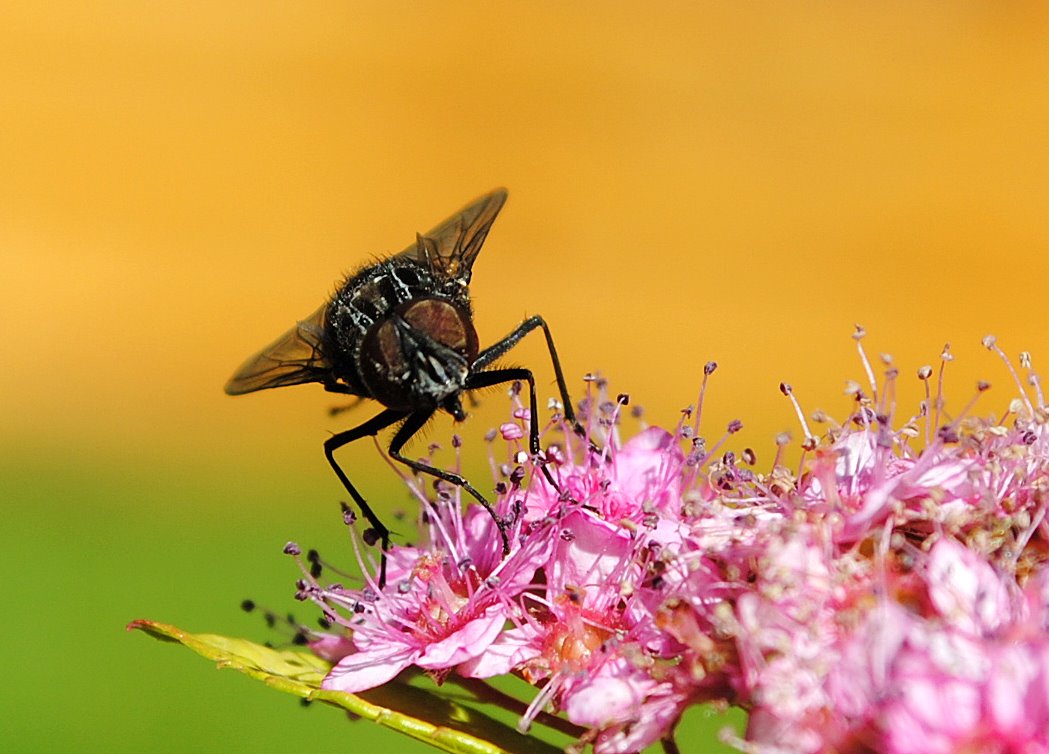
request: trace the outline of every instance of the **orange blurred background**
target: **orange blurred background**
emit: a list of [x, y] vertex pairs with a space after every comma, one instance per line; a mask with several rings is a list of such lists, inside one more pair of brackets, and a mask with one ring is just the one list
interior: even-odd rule
[[[10, 354], [0, 375], [3, 485], [11, 546], [4, 558], [9, 622], [29, 620], [11, 648], [26, 681], [6, 702], [26, 707], [3, 749], [72, 748], [88, 739], [114, 749], [255, 748], [307, 740], [297, 727], [328, 726], [323, 735], [352, 735], [334, 713], [303, 713], [240, 680], [208, 676], [194, 660], [120, 631], [124, 621], [142, 616], [265, 639], [264, 628], [234, 610], [239, 597], [262, 594], [285, 610], [295, 574], [278, 552], [287, 537], [329, 541], [348, 559], [335, 503], [343, 494], [320, 454], [327, 433], [369, 416], [370, 406], [333, 421], [324, 411], [338, 402], [314, 385], [231, 399], [220, 388], [239, 362], [318, 306], [342, 275], [377, 254], [396, 251], [483, 191], [505, 184], [511, 195], [476, 266], [472, 290], [482, 344], [498, 339], [527, 315], [541, 313], [551, 324], [574, 392], [585, 372], [599, 370], [662, 425], [695, 400], [704, 362], [719, 361], [704, 413], [705, 434], [716, 439], [731, 418], [746, 425], [734, 447], [753, 446], [767, 462], [778, 430], [799, 430], [777, 383], [789, 380], [807, 410], [848, 411], [843, 382], [864, 377], [850, 336], [855, 322], [867, 327], [869, 353], [892, 352], [902, 373], [900, 414], [913, 413], [920, 391], [913, 372], [953, 343], [947, 399], [960, 409], [982, 377], [996, 386], [978, 405], [999, 413], [1013, 394], [1004, 366], [979, 345], [993, 331], [1004, 349], [1049, 359], [1049, 335], [1037, 309], [1049, 240], [1049, 11], [1042, 3], [662, 3], [643, 10], [635, 3], [178, 3], [13, 3], [0, 9], [0, 310]], [[366, 441], [343, 456], [369, 498], [402, 501], [395, 478]], [[544, 399], [554, 388], [540, 337], [510, 358], [537, 370]], [[474, 441], [506, 413], [497, 392], [485, 397], [465, 431]], [[453, 430], [444, 418], [430, 425], [426, 438], [445, 442]], [[276, 732], [242, 719], [274, 715]]]

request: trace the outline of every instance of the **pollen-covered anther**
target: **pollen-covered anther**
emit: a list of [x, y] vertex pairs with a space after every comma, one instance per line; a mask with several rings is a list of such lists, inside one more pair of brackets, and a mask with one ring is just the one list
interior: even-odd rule
[[511, 422], [500, 424], [499, 433], [505, 441], [518, 440], [524, 437], [524, 431], [519, 424]]
[[564, 589], [564, 595], [569, 602], [576, 605], [582, 604], [586, 595], [586, 590], [578, 586], [570, 584], [565, 584]]
[[617, 523], [622, 528], [627, 531], [632, 535], [636, 534], [639, 530], [638, 524], [629, 518], [621, 518]]
[[938, 437], [944, 444], [954, 444], [959, 442], [960, 436], [956, 427], [952, 425], [947, 425], [939, 428], [937, 432]]

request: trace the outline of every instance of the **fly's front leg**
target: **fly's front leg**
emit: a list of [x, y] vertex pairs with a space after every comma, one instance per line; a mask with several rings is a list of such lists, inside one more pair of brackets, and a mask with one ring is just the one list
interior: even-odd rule
[[[482, 388], [513, 381], [527, 381], [529, 389], [529, 405], [531, 418], [529, 422], [529, 444], [530, 452], [533, 458], [538, 458], [540, 451], [540, 443], [537, 419], [537, 402], [534, 377], [531, 371], [525, 368], [506, 368], [473, 374], [467, 382], [468, 389]], [[560, 493], [561, 488], [545, 464], [540, 464], [541, 471], [553, 488]]]
[[[525, 320], [509, 334], [491, 346], [483, 350], [473, 364], [472, 369], [478, 372], [512, 349], [524, 336], [537, 328], [542, 328], [553, 367], [563, 407], [564, 415], [578, 436], [586, 439], [586, 431], [578, 422], [568, 390], [564, 375], [549, 326], [541, 316], [536, 315]], [[533, 400], [533, 425], [535, 416], [534, 399]], [[597, 450], [596, 446], [590, 443], [591, 450]], [[535, 441], [538, 445], [538, 434]]]
[[335, 451], [347, 444], [367, 436], [374, 436], [383, 429], [406, 417], [406, 412], [388, 409], [355, 428], [336, 434], [326, 440], [324, 444], [325, 456], [339, 479], [354, 501], [363, 516], [371, 527], [365, 534], [365, 541], [371, 543], [381, 541], [380, 588], [385, 587], [386, 569], [386, 553], [389, 547], [390, 531], [382, 522], [354, 486], [334, 458]]

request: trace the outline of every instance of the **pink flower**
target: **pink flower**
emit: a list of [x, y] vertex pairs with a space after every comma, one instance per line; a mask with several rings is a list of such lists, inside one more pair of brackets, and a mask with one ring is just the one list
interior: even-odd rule
[[527, 587], [550, 545], [537, 537], [523, 544], [503, 560], [495, 523], [485, 510], [472, 507], [462, 516], [458, 505], [434, 505], [429, 516], [430, 548], [399, 547], [390, 552], [387, 567], [388, 588], [382, 592], [373, 584], [360, 590], [347, 590], [338, 584], [323, 586], [310, 573], [300, 584], [300, 597], [321, 603], [329, 620], [351, 630], [352, 652], [346, 645], [344, 635], [314, 640], [319, 655], [338, 660], [323, 683], [323, 688], [357, 693], [381, 685], [412, 665], [435, 674], [437, 678], [457, 666], [482, 654], [500, 633], [517, 608], [511, 599]]
[[503, 633], [485, 654], [460, 667], [459, 672], [474, 678], [516, 672], [531, 683], [543, 683], [543, 692], [537, 696], [521, 724], [524, 730], [547, 703], [564, 710], [572, 723], [604, 730], [618, 729], [619, 737], [608, 736], [596, 751], [628, 751], [617, 746], [658, 740], [664, 725], [653, 725], [646, 699], [657, 696], [676, 699], [680, 708], [685, 696], [667, 683], [659, 683], [632, 661], [640, 656], [669, 657], [678, 645], [669, 637], [661, 635], [652, 624], [652, 616], [638, 597], [645, 589], [648, 538], [634, 529], [614, 525], [589, 511], [574, 508], [547, 535], [557, 539], [543, 570], [546, 578], [541, 594], [528, 593], [521, 601], [522, 611], [518, 626]]
[[[396, 552], [399, 565], [412, 561], [410, 573], [398, 568], [390, 570], [406, 588], [366, 603], [362, 594], [357, 596], [352, 607], [357, 619], [351, 622], [353, 642], [357, 650], [339, 661], [324, 681], [323, 688], [352, 692], [367, 690], [388, 681], [406, 668], [413, 665], [429, 670], [445, 670], [478, 655], [496, 638], [506, 620], [503, 605], [488, 594], [483, 584], [471, 585], [469, 575], [450, 581], [451, 565], [418, 553], [412, 548], [402, 548]], [[341, 593], [337, 598], [346, 601], [350, 595]], [[336, 595], [328, 595], [329, 601], [335, 601]]]
[[[673, 432], [650, 426], [621, 443], [623, 400], [608, 401], [603, 383], [595, 382], [579, 413], [587, 421], [585, 441], [556, 419], [542, 434], [547, 447], [533, 459], [521, 447], [532, 416], [518, 404], [512, 419], [490, 434], [498, 494], [494, 508], [509, 533], [511, 552], [504, 557], [494, 521], [479, 505], [463, 510], [444, 487], [433, 500], [413, 486], [425, 510], [422, 545], [393, 549], [384, 591], [370, 577], [359, 590], [322, 583], [306, 570], [299, 596], [317, 601], [338, 633], [309, 637], [318, 654], [336, 662], [324, 687], [358, 691], [385, 682], [413, 665], [441, 680], [453, 673], [477, 680], [512, 673], [535, 687], [519, 726], [524, 731], [546, 710], [587, 729], [583, 739], [599, 754], [628, 754], [667, 737], [690, 704], [715, 700], [745, 708], [750, 716], [741, 748], [757, 754], [785, 752], [1049, 752], [1049, 430], [1049, 408], [1022, 395], [1002, 420], [965, 417], [963, 410], [946, 426], [931, 427], [931, 398], [911, 421], [895, 427], [888, 403], [855, 390], [856, 412], [817, 439], [805, 428], [805, 461], [796, 474], [780, 465], [761, 473], [751, 453], [720, 450], [739, 425], [710, 446], [684, 418]], [[894, 370], [872, 394], [893, 395]], [[912, 446], [923, 433], [930, 439], [921, 449]], [[506, 462], [494, 458], [505, 446]]]

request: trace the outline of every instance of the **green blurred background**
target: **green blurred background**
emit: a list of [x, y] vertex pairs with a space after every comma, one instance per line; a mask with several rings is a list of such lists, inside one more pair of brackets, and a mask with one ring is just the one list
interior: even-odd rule
[[[370, 411], [329, 419], [333, 398], [310, 386], [230, 399], [220, 389], [235, 366], [320, 303], [338, 277], [373, 255], [396, 250], [483, 191], [505, 184], [512, 194], [476, 267], [473, 289], [481, 341], [489, 343], [535, 312], [552, 323], [575, 392], [585, 371], [601, 370], [657, 423], [670, 424], [695, 397], [704, 361], [719, 361], [703, 422], [712, 438], [737, 416], [747, 425], [734, 447], [753, 446], [767, 464], [775, 432], [796, 427], [777, 383], [790, 380], [806, 408], [845, 412], [843, 382], [863, 377], [850, 336], [855, 321], [867, 326], [870, 353], [892, 352], [902, 370], [901, 413], [911, 413], [919, 394], [914, 370], [954, 343], [948, 400], [967, 402], [978, 376], [996, 384], [980, 405], [1001, 410], [1011, 394], [1003, 366], [980, 347], [980, 336], [996, 331], [1004, 348], [1049, 357], [1049, 336], [1040, 303], [1049, 243], [1049, 12], [1043, 3], [528, 3], [5, 3], [0, 8], [0, 315], [8, 351], [1, 374], [4, 599], [9, 677], [2, 687], [0, 746], [4, 751], [257, 751], [417, 745], [311, 707], [122, 628], [130, 618], [152, 618], [194, 629], [267, 639], [261, 621], [236, 609], [242, 597], [289, 609], [295, 572], [279, 549], [288, 538], [350, 560], [336, 504], [344, 495], [320, 454], [324, 437]], [[366, 441], [342, 456], [367, 495], [384, 510], [409, 503], [393, 475]], [[486, 397], [466, 428], [469, 471], [486, 473], [479, 436], [506, 413], [499, 393]], [[538, 370], [544, 397], [554, 391], [540, 341], [524, 344], [512, 358]], [[440, 419], [427, 438], [447, 443], [451, 423]], [[690, 727], [684, 751], [711, 751]]]

